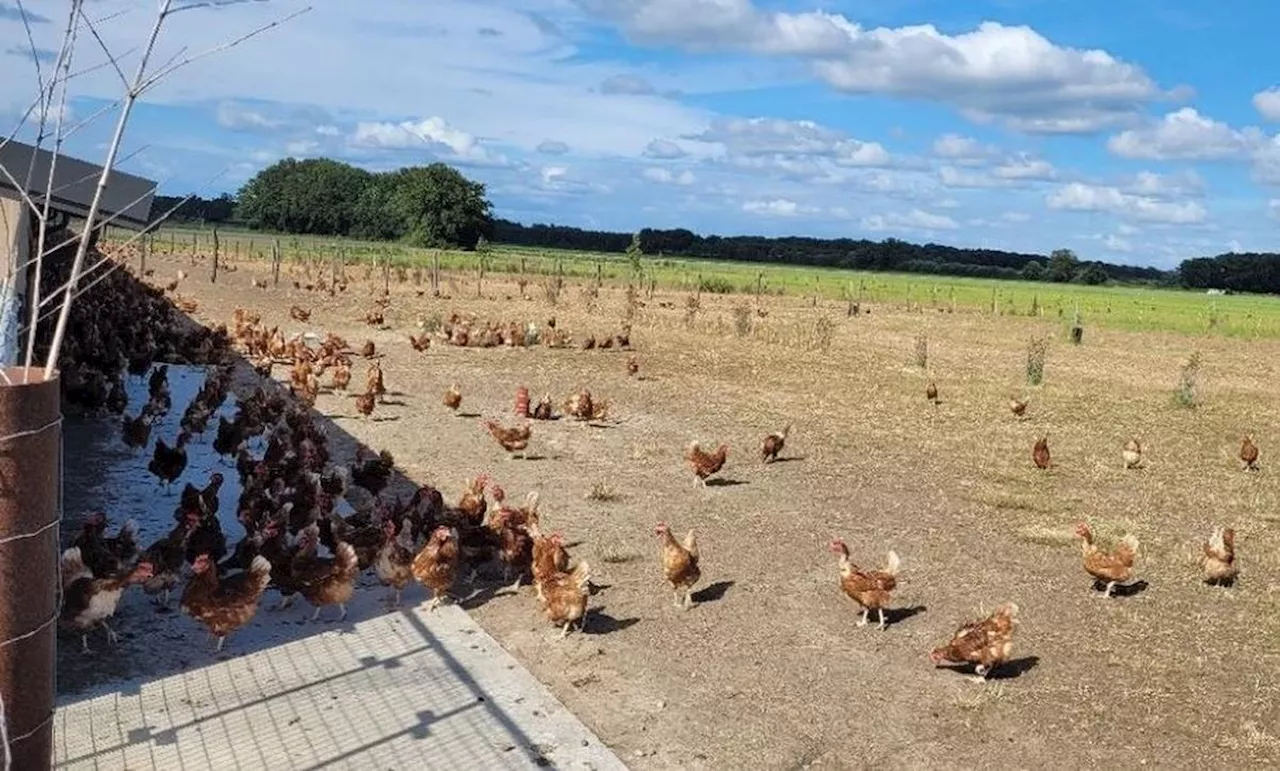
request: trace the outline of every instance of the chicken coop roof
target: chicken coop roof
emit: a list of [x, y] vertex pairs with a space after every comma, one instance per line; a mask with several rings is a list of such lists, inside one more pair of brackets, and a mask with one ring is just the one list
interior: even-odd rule
[[[103, 219], [114, 216], [110, 225], [140, 230], [148, 225], [156, 185], [154, 181], [118, 171], [112, 172], [99, 205], [99, 217]], [[57, 161], [50, 197], [50, 207], [65, 214], [82, 219], [87, 217], [102, 167], [61, 153]], [[33, 181], [26, 193], [38, 204], [43, 204], [53, 157], [52, 152], [13, 140], [0, 143], [0, 164], [9, 174], [0, 174], [0, 195], [16, 195], [16, 190], [9, 177], [20, 183], [29, 178]]]

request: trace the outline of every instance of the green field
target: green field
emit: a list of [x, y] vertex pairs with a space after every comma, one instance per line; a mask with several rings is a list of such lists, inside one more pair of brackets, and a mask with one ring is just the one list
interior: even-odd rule
[[[926, 309], [937, 308], [975, 309], [1009, 315], [1040, 316], [1070, 323], [1078, 310], [1083, 325], [1137, 331], [1168, 331], [1194, 335], [1210, 334], [1250, 338], [1280, 338], [1280, 297], [1251, 295], [1212, 296], [1199, 292], [1139, 287], [1069, 285], [908, 274], [877, 273], [771, 264], [736, 263], [648, 256], [644, 257], [644, 282], [653, 281], [658, 288], [723, 292], [781, 294]], [[219, 255], [233, 259], [269, 259], [274, 245], [285, 262], [344, 260], [348, 263], [389, 260], [393, 266], [413, 267], [430, 266], [437, 257], [442, 271], [480, 271], [482, 255], [472, 252], [419, 249], [391, 243], [281, 235], [218, 229]], [[530, 281], [561, 274], [568, 280], [627, 281], [632, 270], [622, 255], [495, 245], [485, 259], [485, 271], [531, 275]], [[158, 253], [212, 252], [214, 235], [210, 229], [164, 228], [153, 236], [152, 247]], [[129, 236], [123, 232], [110, 234], [117, 239]]]

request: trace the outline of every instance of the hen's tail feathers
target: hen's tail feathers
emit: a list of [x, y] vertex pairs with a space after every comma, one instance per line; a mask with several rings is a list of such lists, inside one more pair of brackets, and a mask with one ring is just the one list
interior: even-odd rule
[[887, 560], [885, 572], [893, 576], [897, 575], [900, 565], [901, 560], [896, 551], [890, 550], [887, 555]]
[[1228, 552], [1225, 542], [1224, 529], [1220, 527], [1215, 529], [1210, 538], [1208, 544], [1209, 548], [1218, 553], [1224, 554]]
[[1139, 546], [1139, 540], [1134, 534], [1127, 534], [1121, 541], [1121, 545], [1127, 548], [1132, 552], [1137, 553]]
[[701, 451], [700, 445], [698, 441], [692, 441], [687, 445], [685, 453], [686, 458], [689, 458], [697, 454]]
[[788, 423], [782, 430], [776, 434], [779, 438], [785, 440], [789, 434], [789, 432], [792, 428], [792, 424]]
[[337, 577], [345, 581], [355, 580], [358, 570], [358, 563], [357, 556], [351, 544], [344, 542], [338, 544], [336, 555], [336, 569]]
[[588, 592], [588, 584], [590, 580], [590, 568], [589, 563], [585, 560], [581, 560], [575, 567], [570, 575], [576, 587], [584, 593]]
[[252, 580], [255, 595], [261, 595], [266, 589], [270, 582], [271, 576], [272, 564], [263, 556], [259, 555], [254, 558], [249, 567], [248, 573]]
[[92, 579], [93, 575], [83, 562], [80, 547], [72, 547], [64, 551], [60, 559], [60, 568], [62, 583], [64, 589], [77, 579], [87, 577]]
[[684, 539], [682, 545], [689, 553], [695, 557], [698, 557], [698, 547], [694, 530], [690, 528]]
[[1015, 618], [1019, 612], [1019, 608], [1017, 604], [1012, 602], [1008, 602], [999, 606], [995, 609], [994, 614], [999, 615], [1006, 616], [1010, 618]]

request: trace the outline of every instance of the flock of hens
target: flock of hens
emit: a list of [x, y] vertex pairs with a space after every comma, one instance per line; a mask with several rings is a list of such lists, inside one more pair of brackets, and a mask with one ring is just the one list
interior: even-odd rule
[[[236, 348], [266, 377], [277, 363], [290, 365], [288, 389], [253, 387], [240, 400], [233, 419], [217, 419], [213, 450], [233, 459], [244, 490], [234, 506], [246, 535], [230, 549], [219, 522], [221, 473], [213, 473], [202, 488], [187, 482], [181, 492], [169, 534], [143, 547], [132, 519], [108, 537], [106, 515], [93, 513], [62, 558], [63, 624], [78, 633], [87, 652], [89, 631], [100, 625], [112, 643], [116, 636], [107, 623], [125, 589], [136, 584], [167, 607], [170, 593], [180, 588], [180, 608], [210, 631], [220, 651], [227, 636], [251, 621], [267, 588], [276, 589], [285, 608], [300, 594], [314, 609], [314, 619], [332, 605], [343, 618], [359, 575], [370, 568], [398, 606], [402, 589], [415, 580], [431, 591], [433, 609], [461, 581], [473, 583], [480, 569], [495, 563], [517, 589], [528, 575], [548, 619], [566, 634], [586, 619], [592, 569], [584, 559], [572, 565], [561, 534], [542, 532], [536, 491], [517, 506], [485, 474], [472, 479], [453, 505], [433, 486], [419, 486], [407, 502], [383, 494], [395, 469], [392, 455], [359, 450], [353, 464], [332, 461], [325, 434], [311, 410], [327, 371], [331, 390], [348, 390], [355, 351], [333, 333], [312, 346], [302, 334], [287, 339], [278, 327], [266, 328], [257, 315], [237, 308], [231, 325], [186, 330], [163, 292], [124, 277], [83, 298], [76, 308], [62, 368], [65, 401], [94, 410], [126, 411], [124, 375], [148, 376], [148, 401], [136, 415], [123, 417], [123, 442], [140, 450], [153, 446], [149, 470], [166, 486], [180, 481], [187, 470], [186, 443], [204, 433], [231, 391], [235, 372], [226, 354]], [[1010, 660], [1019, 607], [1005, 602], [985, 618], [966, 623], [929, 655], [935, 665], [973, 665], [978, 682]], [[882, 570], [865, 570], [854, 563], [843, 539], [829, 545], [838, 558], [840, 587], [862, 610], [861, 627], [874, 611], [883, 630], [901, 562], [892, 550]], [[657, 523], [663, 575], [678, 607], [689, 608], [701, 574], [699, 545], [693, 530], [677, 541], [666, 522]], [[1087, 523], [1077, 523], [1085, 571], [1110, 594], [1133, 579], [1139, 541], [1130, 533], [1111, 551], [1098, 546]], [[152, 422], [172, 408], [165, 364], [151, 368], [152, 360], [210, 364], [210, 375], [184, 412], [176, 439], [150, 438]], [[1236, 576], [1233, 530], [1219, 527], [1204, 545], [1201, 562], [1207, 582], [1230, 584]], [[724, 443], [709, 451], [693, 441], [684, 454], [697, 485], [723, 469], [730, 449]], [[484, 420], [484, 426], [507, 452], [524, 452], [532, 432], [529, 421], [510, 427]], [[368, 416], [386, 392], [380, 366], [370, 361], [364, 391], [354, 395], [359, 413]], [[564, 403], [566, 413], [583, 420], [600, 420], [609, 408], [584, 390]], [[759, 460], [769, 464], [786, 448], [790, 425], [762, 440]], [[550, 396], [530, 409], [527, 392], [517, 398], [517, 414], [528, 419], [553, 417]], [[467, 345], [468, 324], [453, 316], [440, 333], [445, 342]], [[1142, 444], [1135, 438], [1122, 450], [1125, 469], [1142, 466]], [[1245, 436], [1239, 457], [1246, 470], [1258, 470], [1258, 448]], [[1034, 465], [1044, 470], [1051, 466], [1046, 436], [1032, 450]], [[444, 394], [443, 405], [456, 411], [463, 396], [456, 384]], [[502, 344], [517, 332], [491, 326], [482, 334]], [[1009, 407], [1017, 419], [1025, 417], [1027, 402], [1014, 400]], [[609, 340], [630, 350], [630, 329]], [[415, 350], [427, 350], [429, 336], [410, 338]], [[337, 501], [346, 499], [355, 513], [339, 516]], [[290, 317], [306, 321], [311, 313], [294, 305]], [[375, 347], [368, 341], [359, 354], [373, 360]], [[926, 398], [938, 402], [937, 384], [929, 383]], [[266, 447], [258, 458], [249, 449], [254, 439]], [[365, 319], [372, 325], [382, 323], [380, 308]], [[634, 376], [639, 365], [632, 355], [626, 369]], [[190, 313], [194, 300], [178, 306]]]

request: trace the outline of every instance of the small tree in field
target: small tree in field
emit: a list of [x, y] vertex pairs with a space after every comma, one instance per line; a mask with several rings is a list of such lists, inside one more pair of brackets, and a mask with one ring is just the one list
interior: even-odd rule
[[640, 232], [635, 232], [629, 244], [624, 253], [633, 273], [638, 276], [642, 273], [643, 269], [642, 264], [642, 258], [644, 254], [641, 244]]

